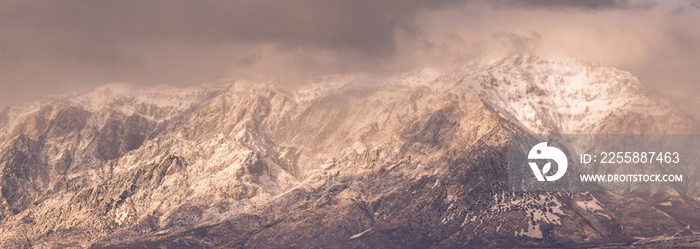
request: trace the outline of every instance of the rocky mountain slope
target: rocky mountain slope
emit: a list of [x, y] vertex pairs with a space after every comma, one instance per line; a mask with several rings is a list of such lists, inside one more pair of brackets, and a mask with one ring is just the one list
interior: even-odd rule
[[502, 58], [483, 58], [461, 67], [420, 70], [387, 77], [351, 75], [321, 77], [302, 89], [287, 90], [277, 84], [237, 81], [231, 84], [209, 85], [180, 89], [165, 86], [141, 90], [124, 85], [110, 85], [82, 94], [62, 96], [1, 110], [0, 114], [0, 247], [151, 247], [340, 248], [449, 248], [466, 245], [496, 247], [525, 246], [576, 246], [675, 243], [698, 246], [700, 196], [694, 193], [663, 193], [555, 192], [516, 193], [507, 191], [506, 143], [509, 134], [538, 133], [697, 133], [698, 126], [690, 116], [674, 109], [628, 73], [602, 65], [565, 60], [552, 60], [530, 55], [515, 55]]

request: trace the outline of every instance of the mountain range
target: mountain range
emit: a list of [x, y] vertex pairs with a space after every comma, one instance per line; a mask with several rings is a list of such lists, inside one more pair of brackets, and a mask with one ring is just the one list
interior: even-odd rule
[[464, 65], [441, 68], [428, 68], [384, 76], [359, 74], [318, 77], [302, 87], [290, 88], [279, 82], [232, 81], [182, 88], [163, 86], [140, 88], [124, 84], [110, 84], [85, 93], [57, 96], [0, 110], [0, 247], [167, 248], [407, 248], [498, 247], [660, 246], [665, 245], [700, 247], [700, 192], [510, 192], [507, 180], [507, 143], [509, 134], [698, 134], [700, 126], [692, 116], [681, 110], [630, 73], [609, 66], [564, 58], [548, 58], [527, 54], [516, 54], [503, 57], [482, 57]]

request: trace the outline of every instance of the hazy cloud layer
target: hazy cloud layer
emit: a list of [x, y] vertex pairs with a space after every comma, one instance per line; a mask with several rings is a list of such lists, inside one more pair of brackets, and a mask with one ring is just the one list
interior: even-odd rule
[[278, 1], [262, 0], [216, 1], [22, 1], [0, 1], [0, 105], [29, 100], [50, 94], [82, 90], [115, 81], [144, 85], [166, 84], [189, 85], [224, 78], [277, 79], [280, 83], [299, 84], [306, 78], [320, 75], [366, 71], [377, 73], [401, 71], [419, 67], [448, 65], [465, 62], [481, 54], [519, 50], [556, 56], [573, 56], [610, 64], [639, 74], [643, 81], [683, 96], [700, 93], [700, 70], [695, 70], [700, 62], [700, 5], [697, 0], [677, 2], [629, 1], [499, 1], [493, 2], [436, 0], [324, 0]]

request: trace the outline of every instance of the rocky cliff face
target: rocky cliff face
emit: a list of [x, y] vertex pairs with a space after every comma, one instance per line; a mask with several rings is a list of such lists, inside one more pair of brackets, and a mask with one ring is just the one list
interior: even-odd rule
[[495, 59], [483, 59], [462, 67], [445, 69], [426, 69], [389, 77], [337, 76], [322, 78], [302, 89], [291, 91], [274, 86], [240, 81], [229, 85], [177, 89], [164, 87], [142, 90], [114, 84], [83, 94], [55, 98], [8, 108], [0, 112], [0, 242], [3, 247], [248, 247], [252, 248], [311, 247], [408, 248], [479, 246], [499, 247], [522, 246], [585, 246], [621, 243], [698, 245], [698, 195], [693, 193], [519, 193], [507, 192], [507, 135], [526, 133], [684, 133], [697, 132], [696, 121], [657, 98], [631, 75], [605, 66], [567, 61], [554, 61], [526, 55]]

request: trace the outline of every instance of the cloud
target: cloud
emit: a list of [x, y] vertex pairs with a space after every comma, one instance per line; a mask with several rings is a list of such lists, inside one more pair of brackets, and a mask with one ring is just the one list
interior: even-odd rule
[[[75, 0], [59, 2], [49, 1], [2, 1], [0, 11], [0, 82], [5, 90], [0, 96], [3, 103], [12, 103], [54, 92], [69, 91], [114, 81], [124, 81], [136, 84], [166, 84], [185, 85], [230, 76], [226, 72], [240, 72], [231, 67], [256, 68], [272, 63], [266, 60], [271, 46], [283, 56], [291, 55], [302, 49], [313, 51], [335, 51], [341, 54], [354, 53], [369, 59], [392, 56], [395, 51], [394, 29], [408, 27], [410, 20], [417, 12], [428, 11], [455, 4], [461, 1], [437, 0], [379, 1], [367, 0], [311, 0], [289, 1], [253, 0], [225, 1], [191, 1], [173, 0], [137, 1], [133, 0], [115, 1], [85, 1]], [[290, 61], [275, 59], [285, 63]]]
[[501, 1], [496, 1], [496, 7], [517, 8], [519, 7], [524, 8], [535, 8], [558, 9], [567, 9], [590, 10], [621, 9], [627, 10], [632, 9], [648, 9], [658, 5], [653, 1], [639, 1], [617, 0], [505, 0]]
[[276, 79], [280, 82], [294, 85], [314, 76], [357, 72], [390, 73], [421, 67], [440, 66], [463, 63], [481, 54], [520, 51], [568, 56], [607, 63], [633, 72], [650, 84], [675, 91], [700, 93], [697, 81], [700, 75], [692, 65], [698, 64], [700, 36], [697, 26], [700, 14], [697, 0], [679, 3], [640, 1], [543, 1], [375, 0], [312, 0], [290, 1], [255, 0], [223, 1], [134, 1], [81, 1], [43, 2], [11, 0], [0, 2], [0, 84], [0, 105], [24, 101], [47, 95], [88, 89], [107, 82], [118, 81], [142, 85], [168, 84], [183, 86], [224, 78]]

